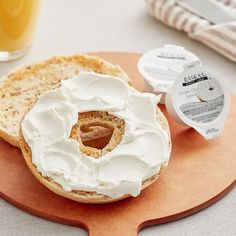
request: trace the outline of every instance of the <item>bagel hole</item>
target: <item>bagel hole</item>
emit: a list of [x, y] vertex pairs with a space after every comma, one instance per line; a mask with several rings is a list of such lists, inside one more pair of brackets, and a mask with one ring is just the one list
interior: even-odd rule
[[71, 131], [70, 138], [75, 140], [79, 143], [80, 147], [80, 152], [90, 157], [99, 158], [103, 156], [107, 153], [112, 151], [120, 142], [123, 136], [125, 128], [125, 124], [124, 120], [112, 115], [107, 112], [101, 111], [93, 111], [80, 113], [79, 114], [77, 123], [73, 126]]
[[110, 141], [114, 131], [114, 127], [113, 127], [110, 125], [102, 122], [96, 121], [97, 122], [92, 122], [81, 126], [80, 129], [80, 134], [81, 142], [82, 142], [84, 146], [86, 146], [102, 150], [104, 148], [105, 148]]

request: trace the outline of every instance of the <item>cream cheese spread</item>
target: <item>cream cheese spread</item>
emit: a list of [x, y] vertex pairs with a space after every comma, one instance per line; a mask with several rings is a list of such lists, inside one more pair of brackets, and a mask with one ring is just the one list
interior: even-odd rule
[[[120, 78], [107, 75], [103, 75], [90, 72], [82, 72], [77, 76], [61, 82], [61, 87], [47, 92], [40, 96], [38, 100], [31, 110], [26, 115], [22, 123], [22, 129], [23, 135], [32, 152], [32, 161], [43, 176], [48, 177], [62, 186], [65, 191], [79, 190], [88, 191], [94, 191], [99, 194], [103, 194], [115, 198], [128, 194], [135, 196], [139, 195], [142, 186], [142, 182], [158, 173], [163, 163], [168, 162], [170, 154], [168, 147], [168, 135], [156, 120], [156, 105], [159, 101], [160, 97], [152, 94], [138, 92], [132, 88]], [[77, 122], [79, 114], [88, 111], [105, 111], [124, 120], [125, 124], [125, 132], [120, 143], [110, 152], [97, 159], [81, 153], [79, 143], [70, 138], [71, 129]]]

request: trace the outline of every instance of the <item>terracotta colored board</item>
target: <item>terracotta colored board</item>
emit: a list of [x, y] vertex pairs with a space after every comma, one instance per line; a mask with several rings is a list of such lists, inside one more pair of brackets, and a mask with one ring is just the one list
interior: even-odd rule
[[[28, 169], [24, 161], [19, 149], [13, 147], [0, 139], [0, 194], [2, 198], [14, 205], [32, 214], [54, 221], [86, 228], [91, 236], [108, 235], [136, 235], [141, 228], [148, 225], [163, 223], [176, 220], [194, 213], [212, 204], [218, 200], [228, 192], [235, 186], [236, 170], [236, 147], [235, 143], [236, 131], [235, 119], [236, 115], [236, 98], [232, 96], [230, 113], [227, 119], [226, 127], [222, 136], [213, 140], [206, 141], [192, 129], [181, 126], [172, 120], [166, 113], [165, 108], [161, 106], [162, 111], [166, 114], [170, 124], [173, 146], [170, 164], [159, 180], [142, 192], [140, 196], [136, 198], [130, 198], [116, 203], [101, 205], [97, 205], [81, 204], [58, 196], [48, 190], [36, 180]], [[132, 79], [135, 87], [142, 90], [143, 84], [142, 77], [137, 73], [136, 64], [140, 55], [132, 53], [95, 53], [98, 55], [114, 63], [119, 64], [125, 69]]]

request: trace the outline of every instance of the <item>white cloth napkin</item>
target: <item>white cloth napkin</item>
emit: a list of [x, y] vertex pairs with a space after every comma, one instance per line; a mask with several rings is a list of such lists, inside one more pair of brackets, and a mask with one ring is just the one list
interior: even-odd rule
[[[223, 23], [215, 24], [206, 19], [201, 17], [178, 4], [176, 0], [146, 0], [149, 14], [157, 19], [161, 21], [165, 24], [178, 30], [186, 32], [190, 37], [199, 41], [200, 41], [209, 47], [220, 53], [231, 60], [236, 62], [236, 21], [234, 21]], [[214, 0], [223, 7], [227, 6], [231, 12], [236, 15], [236, 0]]]

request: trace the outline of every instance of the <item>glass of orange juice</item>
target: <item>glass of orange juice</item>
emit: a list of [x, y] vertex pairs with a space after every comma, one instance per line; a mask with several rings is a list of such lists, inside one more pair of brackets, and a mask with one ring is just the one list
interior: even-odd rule
[[0, 0], [0, 61], [7, 61], [15, 59], [21, 57], [27, 53], [31, 45], [36, 24], [39, 12], [41, 0]]

